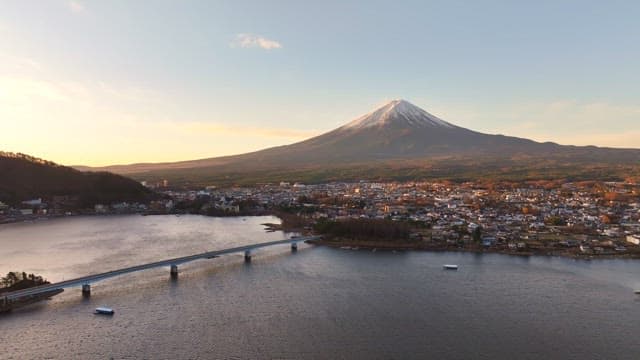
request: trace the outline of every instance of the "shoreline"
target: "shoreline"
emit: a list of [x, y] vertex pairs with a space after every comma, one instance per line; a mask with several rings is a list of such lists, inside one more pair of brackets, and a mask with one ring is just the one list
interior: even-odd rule
[[[415, 251], [438, 252], [462, 252], [480, 254], [497, 254], [524, 257], [536, 256], [559, 257], [582, 260], [612, 259], [631, 260], [640, 260], [640, 252], [620, 254], [585, 254], [573, 252], [568, 249], [554, 249], [517, 251], [495, 248], [484, 248], [476, 246], [470, 247], [465, 247], [437, 244], [429, 244], [422, 242], [413, 242], [399, 243], [386, 241], [377, 241], [337, 239], [329, 240], [321, 239], [306, 242], [315, 245], [327, 246], [334, 248], [344, 248], [383, 251]], [[35, 223], [46, 220], [64, 218], [90, 216], [107, 217], [117, 215], [137, 215], [141, 216], [170, 215], [185, 215], [183, 214], [170, 214], [129, 213], [119, 214], [83, 214], [61, 215], [42, 215], [29, 218], [12, 219], [10, 220], [4, 219], [0, 221], [0, 225], [20, 223]], [[261, 223], [267, 233], [279, 231], [286, 233], [298, 233], [302, 235], [319, 235], [306, 229], [285, 224], [285, 220], [273, 214], [226, 216], [215, 216], [199, 214], [191, 214], [207, 217], [228, 217], [273, 216], [280, 218], [283, 223]]]
[[7, 218], [0, 220], [0, 226], [7, 224], [24, 223], [36, 222], [53, 219], [62, 218], [81, 216], [92, 216], [88, 214], [78, 214], [76, 215], [40, 215], [31, 217], [15, 218]]
[[494, 254], [523, 257], [539, 256], [540, 257], [559, 257], [578, 260], [610, 260], [614, 259], [619, 260], [640, 260], [640, 254], [587, 254], [571, 253], [567, 251], [511, 251], [503, 249], [489, 248], [482, 248], [458, 247], [442, 245], [431, 246], [423, 243], [402, 243], [398, 244], [386, 242], [379, 242], [352, 240], [329, 240], [322, 239], [318, 240], [307, 241], [307, 243], [339, 249], [352, 250], [393, 251], [413, 251], [436, 252], [458, 252], [480, 254]]
[[[247, 217], [278, 216], [273, 214], [243, 215], [231, 216], [216, 216], [201, 214], [173, 213], [151, 213], [138, 212], [134, 213], [106, 213], [102, 214], [88, 213], [82, 213], [67, 215], [66, 214], [60, 215], [40, 215], [31, 217], [0, 219], [0, 227], [5, 224], [28, 223], [34, 223], [48, 220], [66, 218], [93, 217], [129, 216], [139, 215], [140, 216], [170, 216], [172, 215], [177, 216], [190, 215], [207, 217], [220, 218], [236, 217], [239, 218]], [[283, 225], [272, 223], [265, 223], [260, 225], [262, 225], [271, 227], [272, 225], [275, 231], [281, 230], [287, 232], [299, 232], [299, 230], [290, 230], [276, 228]]]

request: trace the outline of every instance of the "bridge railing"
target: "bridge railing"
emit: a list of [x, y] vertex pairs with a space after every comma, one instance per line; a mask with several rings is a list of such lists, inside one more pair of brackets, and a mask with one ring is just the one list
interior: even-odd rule
[[216, 250], [198, 254], [175, 258], [158, 261], [105, 272], [68, 280], [56, 283], [39, 286], [7, 293], [0, 297], [0, 301], [10, 301], [22, 297], [42, 293], [53, 290], [86, 285], [114, 277], [126, 274], [158, 267], [177, 265], [197, 260], [214, 258], [223, 255], [245, 252], [260, 248], [283, 244], [289, 244], [319, 239], [319, 236], [309, 236], [305, 237], [299, 237], [262, 243], [252, 244], [226, 249]]

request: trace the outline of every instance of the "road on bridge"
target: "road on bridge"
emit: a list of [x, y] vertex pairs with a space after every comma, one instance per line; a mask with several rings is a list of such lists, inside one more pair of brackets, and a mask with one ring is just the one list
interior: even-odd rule
[[155, 268], [182, 264], [196, 260], [203, 259], [209, 259], [223, 255], [235, 253], [251, 251], [260, 248], [283, 244], [295, 244], [306, 241], [320, 239], [317, 235], [307, 237], [299, 237], [262, 243], [247, 245], [228, 249], [218, 250], [187, 256], [170, 259], [139, 265], [81, 277], [56, 283], [39, 286], [7, 293], [0, 297], [0, 301], [5, 303], [22, 298], [35, 295], [42, 294], [61, 289], [85, 285], [129, 273]]

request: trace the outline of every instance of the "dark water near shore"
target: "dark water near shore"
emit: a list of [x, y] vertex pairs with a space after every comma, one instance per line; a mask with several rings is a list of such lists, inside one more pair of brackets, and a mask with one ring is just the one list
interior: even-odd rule
[[[491, 254], [348, 251], [304, 245], [293, 255], [286, 245], [258, 251], [250, 265], [245, 265], [240, 254], [183, 265], [178, 281], [171, 281], [165, 268], [120, 277], [93, 285], [91, 299], [83, 300], [78, 289], [70, 289], [50, 301], [0, 316], [0, 359], [185, 359], [244, 358], [395, 359], [638, 359], [640, 355], [640, 297], [632, 293], [640, 284], [640, 262], [627, 260], [578, 261], [570, 259], [540, 257], [522, 258]], [[273, 218], [220, 219], [192, 216], [132, 216], [59, 219], [31, 224], [0, 225], [0, 271], [21, 270], [42, 274], [52, 281], [180, 255], [284, 238], [282, 233], [265, 233], [259, 223], [274, 222]], [[92, 315], [93, 308], [103, 305], [111, 306], [118, 312], [112, 318]], [[460, 264], [459, 271], [442, 271], [444, 263]]]

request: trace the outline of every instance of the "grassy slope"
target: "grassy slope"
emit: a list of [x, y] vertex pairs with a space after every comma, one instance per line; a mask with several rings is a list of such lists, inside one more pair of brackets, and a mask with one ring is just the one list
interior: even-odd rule
[[478, 180], [513, 180], [511, 181], [546, 179], [593, 180], [613, 181], [640, 177], [640, 163], [618, 164], [582, 161], [574, 162], [559, 159], [485, 159], [481, 161], [470, 159], [447, 159], [423, 161], [416, 160], [404, 161], [383, 161], [350, 165], [312, 166], [292, 168], [242, 169], [232, 169], [219, 167], [156, 171], [131, 174], [132, 179], [155, 181], [167, 178], [173, 185], [199, 186], [214, 185], [219, 186], [242, 185], [252, 185], [260, 183], [286, 181], [294, 182], [315, 183], [331, 181], [350, 181], [364, 179], [382, 181], [395, 180], [399, 181], [416, 180], [451, 180], [455, 181]]

